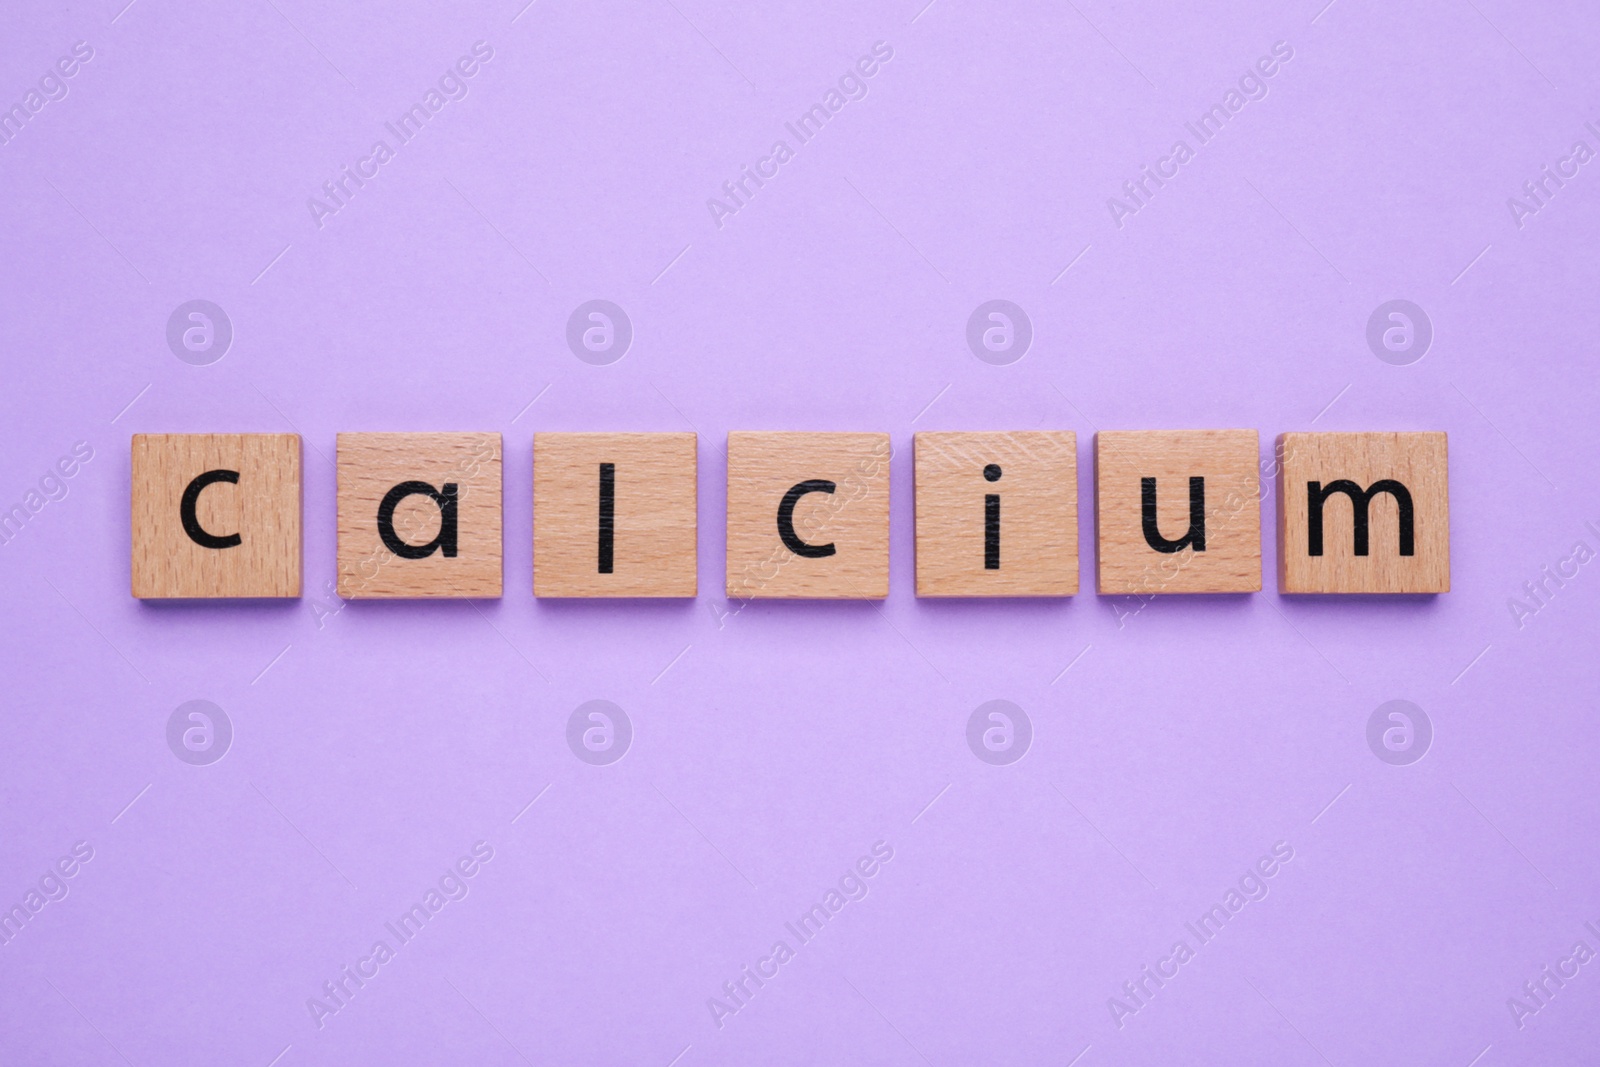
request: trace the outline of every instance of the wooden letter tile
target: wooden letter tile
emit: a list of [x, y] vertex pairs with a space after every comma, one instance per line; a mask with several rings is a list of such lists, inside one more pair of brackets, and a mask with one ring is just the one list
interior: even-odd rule
[[1448, 469], [1446, 433], [1440, 432], [1286, 433], [1278, 438], [1279, 486], [1279, 588], [1283, 593], [1437, 593], [1449, 591]]
[[1099, 594], [1249, 593], [1261, 590], [1259, 438], [1256, 430], [1186, 430], [1182, 431], [1103, 431], [1096, 434], [1097, 585]]
[[1066, 596], [1078, 593], [1076, 434], [1070, 431], [1018, 432], [925, 432], [915, 434], [915, 524], [917, 592], [918, 597], [991, 597]]
[[887, 596], [889, 580], [889, 482], [891, 447], [887, 433], [732, 432], [728, 438], [727, 543], [726, 590], [730, 598], [808, 598], [879, 599]]
[[534, 593], [541, 597], [694, 597], [697, 592], [697, 497], [696, 434], [692, 433], [539, 433], [534, 435]]
[[138, 434], [133, 436], [131, 463], [132, 595], [139, 598], [295, 598], [301, 594], [301, 442], [297, 434]]
[[501, 439], [499, 433], [340, 433], [337, 438], [338, 594], [345, 598], [499, 598], [502, 592]]

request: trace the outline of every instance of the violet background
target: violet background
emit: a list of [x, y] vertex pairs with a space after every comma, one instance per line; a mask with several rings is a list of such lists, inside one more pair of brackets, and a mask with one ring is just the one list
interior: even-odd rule
[[[79, 39], [96, 55], [0, 154], [2, 503], [12, 505], [79, 439], [95, 457], [0, 553], [6, 700], [0, 760], [0, 905], [11, 906], [78, 840], [95, 858], [0, 953], [0, 1062], [24, 1064], [614, 1063], [1553, 1064], [1592, 1062], [1600, 1043], [1600, 964], [1590, 964], [1519, 1031], [1505, 1001], [1600, 923], [1594, 567], [1584, 568], [1520, 629], [1506, 602], [1600, 524], [1593, 440], [1597, 193], [1593, 162], [1519, 230], [1505, 202], [1598, 121], [1594, 9], [1575, 0], [1189, 4], [896, 2], [734, 5], [695, 0], [423, 4], [114, 2], [15, 6], [0, 20], [0, 104], [17, 100]], [[1437, 598], [1285, 598], [1274, 593], [1273, 497], [1264, 501], [1266, 592], [1151, 602], [1094, 596], [1090, 447], [1095, 428], [1257, 427], [1264, 448], [1283, 430], [1441, 429], [1450, 433], [1453, 591]], [[304, 434], [305, 599], [286, 603], [140, 604], [128, 595], [128, 435], [142, 431], [289, 431]], [[334, 433], [361, 430], [498, 430], [505, 434], [505, 598], [495, 602], [351, 603], [334, 615]], [[883, 430], [893, 434], [892, 591], [884, 603], [727, 603], [722, 595], [724, 433], [761, 428]], [[914, 597], [910, 441], [917, 429], [1075, 429], [1079, 433], [1084, 593], [1066, 601], [920, 602]], [[535, 429], [700, 431], [700, 597], [692, 602], [543, 602], [531, 597], [531, 436]], [[871, 885], [719, 1031], [706, 1004], [880, 838], [895, 854]], [[305, 1005], [480, 838], [495, 859], [320, 1031]], [[1105, 205], [1278, 40], [1295, 58], [1120, 231]], [[895, 57], [720, 230], [704, 204], [881, 39]], [[305, 204], [480, 39], [495, 57], [320, 230]], [[1295, 858], [1121, 1030], [1106, 1005], [1280, 839]], [[615, 766], [588, 767], [566, 748], [567, 715], [592, 698], [615, 700], [634, 721], [633, 749]], [[566, 316], [596, 296], [626, 308], [636, 337], [620, 363], [591, 367], [565, 347]], [[1027, 309], [1036, 338], [1013, 366], [980, 363], [963, 339], [971, 309], [998, 296]], [[220, 363], [190, 367], [166, 347], [167, 315], [196, 296], [225, 307], [236, 337]], [[1396, 296], [1425, 307], [1436, 337], [1420, 363], [1391, 367], [1366, 347], [1367, 315]], [[1023, 706], [1036, 734], [1022, 762], [993, 768], [967, 750], [966, 717], [994, 697]], [[224, 707], [236, 736], [220, 763], [188, 767], [166, 749], [167, 716], [195, 697]], [[1364, 740], [1372, 709], [1403, 696], [1432, 718], [1433, 750], [1407, 768], [1380, 763]]]

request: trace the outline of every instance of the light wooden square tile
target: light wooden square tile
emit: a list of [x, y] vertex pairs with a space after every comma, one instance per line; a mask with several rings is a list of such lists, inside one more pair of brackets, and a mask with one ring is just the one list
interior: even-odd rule
[[302, 566], [300, 437], [295, 434], [137, 434], [132, 437], [131, 473], [132, 595], [139, 598], [292, 598], [300, 596]]
[[539, 433], [534, 435], [534, 593], [541, 597], [695, 597], [697, 590], [697, 462], [695, 433]]
[[1283, 593], [1441, 593], [1450, 589], [1447, 438], [1444, 432], [1374, 432], [1366, 433], [1285, 433], [1278, 438], [1279, 488], [1279, 588]]
[[1079, 589], [1076, 436], [1073, 431], [1023, 431], [1015, 432], [921, 432], [914, 437], [917, 595], [923, 597], [1006, 597], [1074, 595]]
[[1251, 593], [1262, 589], [1259, 434], [1254, 430], [1161, 430], [1157, 431], [1102, 431], [1096, 434], [1096, 477], [1097, 587], [1100, 594]]
[[501, 438], [498, 433], [340, 433], [337, 439], [338, 594], [345, 598], [498, 598], [502, 592]]
[[732, 598], [806, 598], [879, 599], [887, 596], [889, 580], [889, 482], [891, 447], [887, 433], [732, 432], [728, 438], [728, 470], [726, 592]]

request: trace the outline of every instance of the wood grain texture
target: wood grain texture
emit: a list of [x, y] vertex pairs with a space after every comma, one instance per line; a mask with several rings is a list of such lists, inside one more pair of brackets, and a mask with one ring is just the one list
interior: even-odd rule
[[[697, 434], [689, 433], [536, 433], [533, 446], [534, 595], [542, 597], [694, 597], [697, 593]], [[601, 520], [606, 484], [609, 488], [610, 539], [609, 554], [601, 549]]]
[[1079, 589], [1076, 435], [1073, 431], [1030, 431], [1022, 432], [921, 432], [914, 436], [916, 580], [918, 597], [1022, 597], [1075, 595]]
[[[499, 433], [339, 433], [337, 439], [338, 594], [344, 598], [499, 598], [502, 594], [502, 447]], [[390, 491], [405, 482], [422, 482], [444, 495], [447, 484], [456, 486], [456, 555], [449, 558], [440, 545], [424, 558], [414, 559], [399, 555], [384, 542], [379, 529], [379, 508]], [[443, 533], [443, 505], [425, 493], [412, 493], [398, 500], [392, 512], [393, 532], [406, 546], [427, 546]]]
[[[1285, 433], [1276, 440], [1279, 469], [1279, 588], [1282, 593], [1438, 593], [1450, 591], [1447, 436], [1442, 432], [1376, 432], [1372, 433]], [[1330, 492], [1322, 506], [1322, 555], [1311, 555], [1312, 523], [1308, 484], [1316, 481], [1326, 493], [1333, 482], [1348, 481], [1364, 495], [1380, 480], [1392, 480], [1405, 488], [1412, 507], [1412, 555], [1401, 555], [1403, 525], [1396, 493], [1374, 492], [1367, 503], [1367, 555], [1356, 555], [1357, 503], [1346, 492]]]
[[[1259, 436], [1255, 430], [1101, 431], [1095, 437], [1097, 588], [1101, 595], [1134, 595], [1259, 592], [1262, 584]], [[1156, 544], [1191, 542], [1171, 552], [1157, 549], [1145, 530], [1144, 479], [1155, 478]], [[1203, 523], [1194, 526], [1192, 500], [1203, 501]], [[1188, 535], [1203, 530], [1203, 551]], [[1204, 480], [1192, 498], [1192, 478]]]
[[[726, 590], [730, 598], [882, 599], [889, 593], [889, 485], [891, 446], [887, 433], [739, 432], [728, 434], [728, 468]], [[806, 545], [834, 545], [833, 554], [815, 558], [798, 554], [784, 544], [778, 525], [779, 506], [791, 489], [806, 481], [832, 481], [834, 492], [807, 492], [795, 501], [792, 514], [793, 533]]]
[[[135, 434], [131, 446], [131, 590], [136, 598], [299, 598], [302, 569], [300, 437], [295, 434]], [[180, 510], [186, 489], [199, 476], [218, 469], [237, 473], [237, 482], [215, 481], [200, 489], [194, 503], [194, 516], [202, 533], [222, 539], [237, 534], [238, 545], [216, 548], [202, 546], [186, 533]]]

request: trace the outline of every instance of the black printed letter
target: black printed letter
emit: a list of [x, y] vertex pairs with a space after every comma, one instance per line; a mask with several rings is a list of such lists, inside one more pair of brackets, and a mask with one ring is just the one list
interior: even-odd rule
[[1308, 481], [1308, 556], [1323, 556], [1323, 504], [1333, 493], [1343, 493], [1351, 499], [1353, 514], [1354, 556], [1369, 555], [1369, 505], [1373, 497], [1380, 493], [1387, 493], [1393, 496], [1397, 504], [1399, 517], [1399, 555], [1414, 556], [1414, 535], [1413, 502], [1408, 490], [1402, 483], [1391, 479], [1378, 480], [1364, 491], [1353, 481], [1341, 479], [1330, 483], [1324, 488], [1320, 482]]
[[213, 535], [202, 528], [195, 513], [200, 494], [208, 486], [217, 482], [237, 484], [239, 480], [239, 472], [225, 469], [214, 469], [203, 473], [192, 480], [185, 489], [180, 503], [180, 516], [184, 531], [190, 539], [202, 547], [213, 549], [224, 549], [240, 545], [242, 540], [240, 533], [224, 535]]
[[[996, 494], [985, 494], [985, 569], [994, 570], [1000, 569], [1000, 496]], [[990, 463], [985, 466], [983, 473], [985, 480], [992, 483], [998, 481], [1003, 474], [999, 464]]]
[[[439, 491], [428, 483], [420, 481], [407, 481], [394, 486], [383, 499], [377, 513], [378, 530], [385, 545], [396, 555], [408, 559], [424, 559], [438, 549], [445, 558], [454, 558], [457, 554], [457, 484], [446, 482]], [[401, 500], [413, 494], [430, 496], [439, 506], [441, 520], [439, 531], [433, 540], [423, 545], [411, 545], [400, 538], [396, 532], [393, 519], [395, 509]]]
[[1186, 535], [1175, 541], [1166, 539], [1160, 533], [1157, 515], [1157, 479], [1145, 476], [1141, 481], [1142, 522], [1144, 535], [1151, 548], [1161, 553], [1175, 553], [1192, 546], [1196, 552], [1206, 551], [1204, 477], [1189, 477], [1190, 524]]
[[599, 469], [598, 536], [598, 573], [607, 574], [613, 573], [615, 514], [615, 465], [611, 463], [600, 463]]
[[797, 555], [809, 558], [823, 558], [835, 554], [836, 548], [832, 542], [815, 546], [804, 541], [795, 532], [793, 521], [794, 508], [801, 497], [809, 493], [818, 492], [833, 494], [837, 488], [835, 482], [824, 480], [808, 480], [799, 483], [789, 489], [783, 497], [777, 512], [777, 526], [780, 537], [787, 548]]

